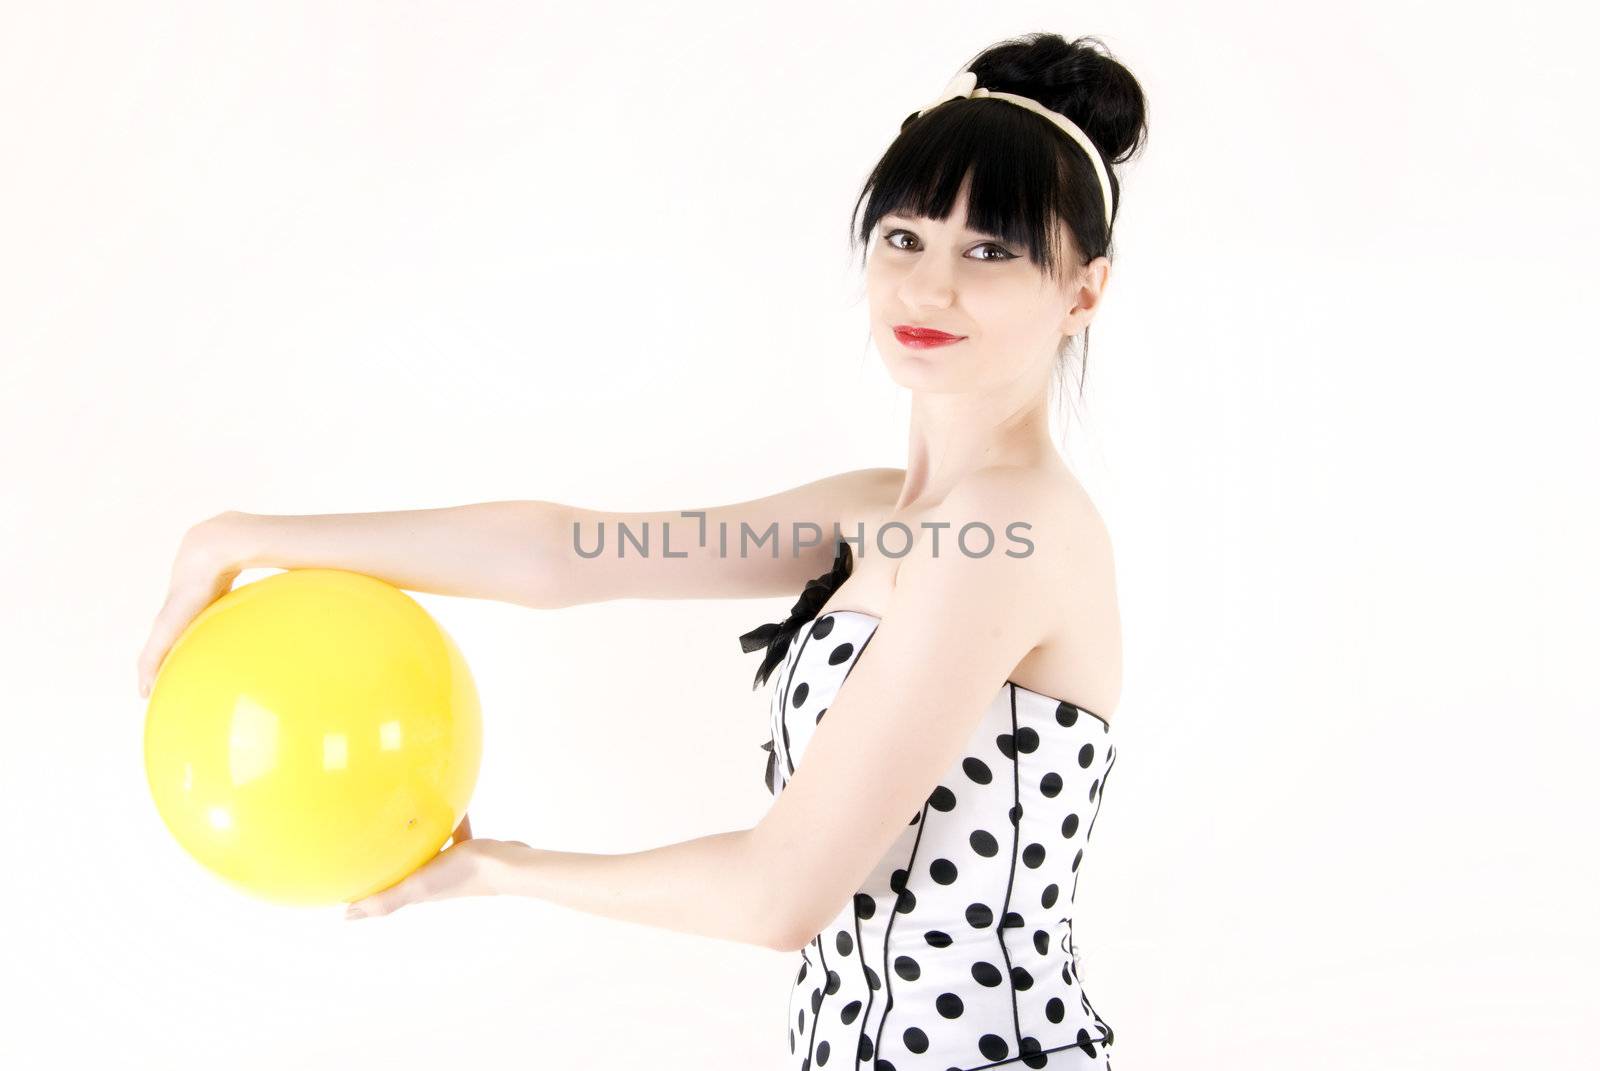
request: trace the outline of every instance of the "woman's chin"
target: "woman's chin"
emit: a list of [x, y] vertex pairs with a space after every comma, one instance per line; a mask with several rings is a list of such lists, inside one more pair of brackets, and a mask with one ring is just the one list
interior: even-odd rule
[[920, 354], [902, 350], [885, 361], [885, 368], [891, 379], [903, 388], [929, 390], [947, 389], [952, 369], [940, 361], [936, 351]]

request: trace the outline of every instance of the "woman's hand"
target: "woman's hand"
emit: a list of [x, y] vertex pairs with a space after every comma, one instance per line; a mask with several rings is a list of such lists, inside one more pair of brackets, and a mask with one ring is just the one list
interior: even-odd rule
[[389, 914], [410, 903], [459, 897], [496, 895], [499, 891], [495, 879], [496, 875], [518, 849], [525, 849], [529, 846], [519, 841], [501, 841], [472, 838], [469, 816], [465, 815], [452, 836], [452, 844], [392, 887], [350, 903], [345, 913], [346, 920]]
[[199, 613], [230, 590], [241, 569], [229, 559], [221, 528], [234, 513], [221, 514], [193, 526], [183, 537], [172, 568], [167, 598], [155, 620], [145, 645], [137, 660], [139, 695], [146, 698], [171, 646]]

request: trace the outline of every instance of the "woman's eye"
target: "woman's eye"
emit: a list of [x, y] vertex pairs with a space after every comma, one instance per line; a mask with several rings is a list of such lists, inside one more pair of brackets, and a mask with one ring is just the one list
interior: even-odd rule
[[[1014, 255], [993, 242], [983, 242], [975, 249], [992, 249], [1002, 255], [998, 256], [980, 256], [976, 259], [983, 261], [1002, 261], [1014, 259]], [[907, 252], [909, 247], [899, 244], [894, 240], [899, 236], [905, 236], [915, 241], [914, 236], [903, 230], [896, 229], [887, 232], [882, 239], [892, 248]]]
[[978, 259], [987, 260], [1006, 260], [1013, 259], [1013, 255], [993, 243], [983, 243], [977, 248], [989, 248], [995, 250], [1004, 255], [997, 257], [981, 257]]

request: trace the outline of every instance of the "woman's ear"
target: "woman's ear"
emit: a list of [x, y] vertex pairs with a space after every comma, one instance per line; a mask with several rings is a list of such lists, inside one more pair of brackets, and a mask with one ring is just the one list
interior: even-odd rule
[[1091, 321], [1109, 281], [1110, 263], [1108, 258], [1101, 256], [1079, 269], [1066, 289], [1066, 309], [1060, 324], [1060, 330], [1064, 336], [1073, 336], [1081, 333]]

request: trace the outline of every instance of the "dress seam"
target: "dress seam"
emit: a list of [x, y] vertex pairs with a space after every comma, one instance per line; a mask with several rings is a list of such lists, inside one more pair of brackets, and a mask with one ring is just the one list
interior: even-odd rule
[[[924, 803], [917, 831], [906, 866], [906, 877], [902, 890], [893, 890], [897, 893], [888, 924], [885, 929], [884, 950], [884, 980], [886, 995], [886, 1003], [873, 1044], [873, 1059], [875, 1065], [879, 1058], [882, 1036], [888, 1016], [894, 1007], [892, 992], [891, 972], [888, 961], [888, 951], [893, 924], [899, 913], [898, 909], [901, 896], [906, 895], [905, 890], [909, 885], [921, 837], [927, 822], [926, 814], [928, 805]], [[858, 1045], [858, 1065], [860, 1058]]]
[[[1074, 1048], [1083, 1048], [1085, 1041], [1079, 1041], [1068, 1044], [1018, 1055], [994, 1062], [960, 1069], [952, 1069], [952, 1071], [986, 1071], [990, 1068], [1063, 1051]], [[1100, 1043], [1108, 1049], [1112, 1033], [1106, 1032], [1097, 1037], [1086, 1039], [1089, 1044]]]
[[[860, 1041], [864, 1036], [865, 1026], [869, 1020], [874, 991], [871, 986], [868, 974], [870, 967], [867, 961], [865, 949], [861, 940], [860, 918], [855, 909], [854, 895], [850, 901], [850, 907], [856, 934], [856, 950], [862, 966], [862, 979], [868, 990], [867, 1001], [861, 1012], [861, 1026], [858, 1032], [858, 1040], [857, 1049], [852, 1066], [859, 1066], [859, 1057]], [[843, 689], [844, 684], [858, 663], [866, 648], [875, 634], [875, 629], [860, 645], [841, 678], [838, 686], [835, 690], [835, 694]], [[814, 1019], [813, 1028], [813, 1040], [816, 1027], [816, 1020], [827, 1000], [826, 986], [824, 984], [824, 998], [817, 1010], [813, 1012]], [[809, 642], [816, 618], [813, 618], [813, 625], [807, 628], [805, 638], [800, 646], [803, 650], [804, 645]], [[818, 935], [819, 957], [821, 954], [820, 934]], [[798, 666], [799, 656], [797, 651], [794, 664]], [[785, 718], [785, 734], [787, 733], [786, 722]], [[826, 981], [826, 971], [823, 977]], [[791, 774], [793, 769], [791, 765]]]
[[1022, 1038], [1014, 975], [1004, 932], [1016, 873], [1017, 853], [1020, 835], [1020, 761], [1016, 744], [1017, 730], [1015, 685], [1009, 689], [1012, 730], [1012, 755], [1014, 792], [1013, 809], [1008, 815], [1013, 826], [1013, 847], [1008, 875], [1007, 887], [997, 927], [997, 934], [1006, 966], [1006, 980], [1010, 991], [1015, 1035], [1015, 1043], [1020, 1051]]
[[807, 1052], [807, 1060], [814, 1058], [816, 1040], [815, 1036], [821, 1019], [822, 1008], [830, 994], [827, 992], [828, 976], [825, 951], [822, 946], [821, 936], [819, 934], [815, 939], [819, 955], [821, 976], [818, 988], [821, 997], [816, 1008], [812, 1009], [813, 1024], [808, 1041]]
[[[792, 758], [790, 754], [787, 724], [788, 701], [793, 686], [793, 671], [800, 663], [804, 648], [811, 640], [816, 618], [814, 617], [805, 630], [805, 635], [800, 644], [796, 645], [792, 658], [788, 660], [783, 668], [780, 714], [785, 762], [792, 776], [794, 770]], [[831, 995], [827, 990], [829, 980], [825, 951], [822, 945], [822, 934], [814, 936], [821, 966], [821, 997], [816, 1008], [812, 1009], [813, 1023], [808, 1040], [807, 1061], [814, 1055], [815, 1037], [820, 1022], [822, 1009]], [[840, 689], [853, 669], [860, 655], [860, 650], [840, 681]], [[859, 920], [857, 920], [857, 936], [859, 952]], [[783, 781], [786, 787], [787, 778]]]
[[780, 700], [779, 717], [785, 764], [791, 776], [794, 772], [794, 765], [791, 752], [787, 718], [790, 697], [793, 685], [793, 670], [798, 665], [805, 646], [810, 642], [812, 629], [808, 627], [800, 644], [795, 645], [792, 657], [786, 660], [783, 670], [782, 687], [779, 694]]
[[[1109, 759], [1106, 768], [1101, 777], [1096, 803], [1096, 809], [1085, 832], [1085, 848], [1090, 840], [1093, 827], [1103, 804], [1110, 771], [1115, 761], [1115, 754], [1108, 751]], [[1080, 991], [1082, 999], [1089, 1007], [1090, 1014], [1097, 1020], [1104, 1022], [1093, 1007], [1086, 990], [1082, 989], [1080, 980]], [[1078, 873], [1074, 873], [1074, 886], [1072, 899], [1075, 901]], [[1075, 953], [1069, 949], [1069, 957], [1075, 969]], [[1069, 920], [1069, 940], [1074, 926]]]

